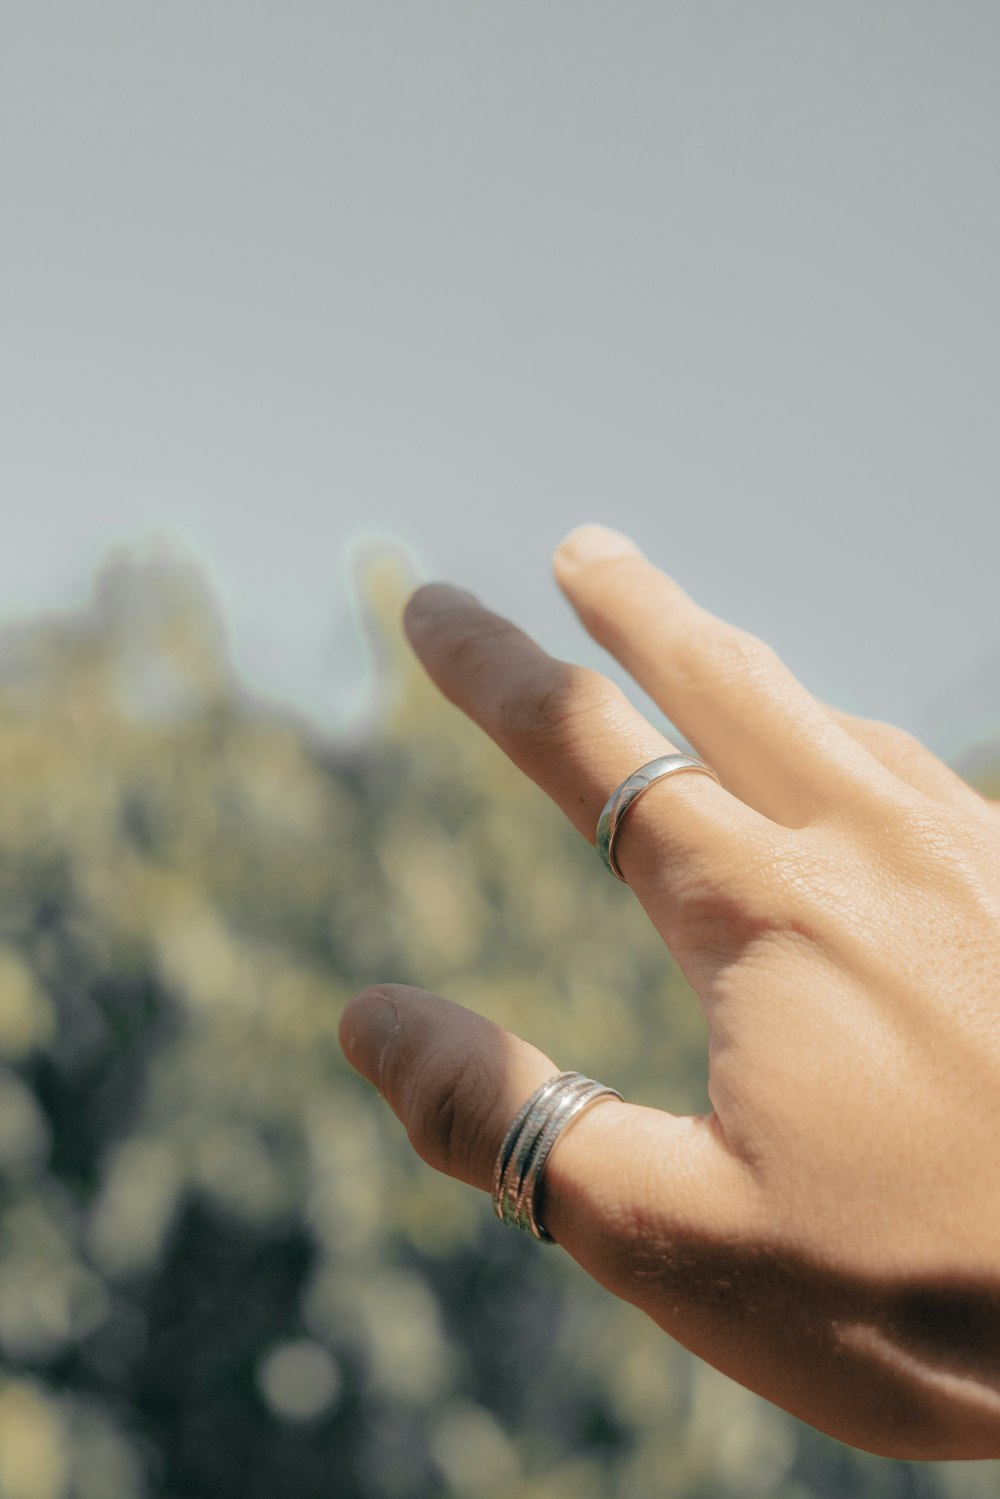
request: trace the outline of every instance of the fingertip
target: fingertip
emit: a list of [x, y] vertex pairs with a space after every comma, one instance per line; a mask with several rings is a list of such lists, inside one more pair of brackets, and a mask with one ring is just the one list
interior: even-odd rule
[[417, 1154], [438, 1170], [489, 1191], [497, 1152], [505, 1131], [521, 1103], [544, 1079], [556, 1073], [555, 1065], [532, 1045], [506, 1032], [485, 1017], [434, 994], [405, 985], [379, 984], [361, 992], [346, 1004], [340, 1023], [341, 1044], [348, 1062], [377, 1089], [402, 1122]]
[[395, 985], [377, 985], [364, 990], [349, 1001], [341, 1016], [338, 1029], [339, 1040], [345, 1058], [355, 1070], [382, 1091], [383, 1060], [386, 1048], [403, 1027], [399, 994]]
[[445, 582], [429, 582], [416, 589], [406, 602], [403, 612], [403, 625], [408, 635], [427, 627], [444, 614], [456, 609], [471, 606], [480, 607], [479, 600], [470, 592]]
[[625, 556], [638, 557], [642, 555], [635, 543], [623, 533], [600, 524], [589, 523], [577, 527], [570, 531], [557, 548], [554, 555], [554, 569], [558, 580], [569, 577], [579, 569], [592, 563]]

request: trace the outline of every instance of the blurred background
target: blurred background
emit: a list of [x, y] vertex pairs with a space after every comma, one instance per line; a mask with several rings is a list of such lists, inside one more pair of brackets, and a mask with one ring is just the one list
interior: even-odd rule
[[573, 659], [602, 665], [549, 581], [549, 551], [570, 526], [592, 518], [626, 528], [703, 603], [770, 640], [817, 694], [851, 711], [900, 723], [1000, 796], [997, 380], [1000, 361], [1000, 11], [991, 4], [634, 4], [261, 0], [0, 0], [0, 1156], [0, 1499], [608, 1499], [997, 1497], [997, 1465], [880, 1462], [820, 1437], [677, 1350], [633, 1309], [611, 1302], [568, 1261], [496, 1226], [487, 1201], [426, 1170], [335, 1045], [342, 1002], [372, 978], [406, 979], [474, 1006], [641, 1102], [704, 1107], [704, 1033], [696, 1004], [642, 917], [581, 841], [417, 676], [398, 638], [398, 605], [419, 576], [453, 577]]

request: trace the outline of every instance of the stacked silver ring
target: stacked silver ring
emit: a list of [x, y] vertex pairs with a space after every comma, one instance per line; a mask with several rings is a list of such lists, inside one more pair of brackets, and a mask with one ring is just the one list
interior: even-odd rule
[[497, 1216], [505, 1223], [530, 1234], [538, 1240], [553, 1243], [553, 1238], [538, 1220], [536, 1206], [543, 1171], [550, 1152], [566, 1126], [601, 1098], [612, 1097], [621, 1100], [623, 1096], [615, 1090], [577, 1072], [564, 1072], [547, 1081], [532, 1094], [515, 1117], [500, 1148], [495, 1168], [492, 1199]]

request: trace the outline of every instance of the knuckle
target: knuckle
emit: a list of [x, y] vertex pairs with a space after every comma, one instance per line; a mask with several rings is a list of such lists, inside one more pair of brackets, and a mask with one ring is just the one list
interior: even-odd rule
[[918, 768], [929, 758], [927, 750], [916, 737], [903, 728], [877, 720], [860, 720], [860, 732], [857, 737], [894, 764], [903, 768]]
[[674, 940], [685, 948], [720, 961], [727, 961], [762, 941], [793, 931], [802, 932], [805, 924], [802, 915], [794, 914], [786, 893], [771, 880], [759, 880], [751, 890], [745, 878], [720, 879], [716, 870], [711, 877], [694, 873], [679, 881], [671, 893], [671, 920], [674, 927]]
[[681, 647], [679, 663], [689, 686], [694, 691], [703, 690], [714, 695], [718, 691], [760, 682], [772, 675], [780, 661], [773, 649], [759, 638], [734, 626], [719, 624], [710, 629], [693, 631]]
[[490, 669], [494, 658], [494, 645], [510, 633], [510, 625], [498, 616], [481, 611], [471, 619], [462, 619], [463, 627], [440, 632], [434, 646], [438, 668], [448, 681], [458, 681], [473, 684]]
[[733, 893], [724, 889], [714, 881], [689, 873], [685, 878], [678, 880], [671, 891], [671, 936], [678, 943], [701, 952], [719, 953], [723, 950], [731, 950], [733, 941], [730, 931], [730, 923], [736, 903]]
[[508, 733], [548, 740], [564, 738], [578, 724], [601, 720], [606, 717], [615, 690], [610, 682], [599, 673], [590, 669], [559, 663], [555, 669], [548, 668], [520, 683], [503, 698], [498, 707], [498, 713], [502, 726]]
[[976, 823], [944, 805], [930, 803], [909, 810], [896, 827], [897, 847], [909, 870], [938, 889], [964, 892], [965, 896], [992, 909], [996, 907], [994, 856], [991, 841]]
[[904, 728], [876, 719], [868, 719], [863, 721], [865, 727], [872, 735], [880, 738], [884, 743], [914, 752], [924, 753], [924, 747], [916, 737]]
[[921, 919], [944, 923], [941, 930], [958, 929], [968, 921], [978, 931], [1000, 929], [1000, 902], [997, 897], [997, 882], [1000, 869], [993, 830], [963, 812], [925, 797], [910, 797], [894, 803], [882, 799], [877, 820], [869, 820], [862, 837], [846, 823], [811, 831], [815, 854], [825, 860], [826, 874], [819, 882], [826, 891], [825, 911], [854, 909], [856, 928], [862, 924], [861, 893], [877, 890], [878, 902], [868, 901], [869, 908], [892, 909], [904, 921], [914, 919], [914, 913], [923, 913]]
[[877, 832], [881, 846], [889, 852], [914, 863], [926, 863], [927, 867], [947, 868], [961, 853], [962, 840], [958, 835], [961, 819], [945, 805], [926, 798], [913, 796], [899, 799], [898, 805], [885, 805]]

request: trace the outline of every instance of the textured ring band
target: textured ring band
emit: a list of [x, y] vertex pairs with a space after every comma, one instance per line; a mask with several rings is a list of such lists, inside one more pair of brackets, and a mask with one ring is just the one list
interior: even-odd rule
[[567, 1126], [593, 1104], [605, 1097], [622, 1098], [618, 1091], [576, 1072], [564, 1072], [542, 1084], [521, 1108], [510, 1126], [499, 1151], [494, 1172], [492, 1200], [497, 1216], [505, 1223], [518, 1228], [543, 1242], [555, 1242], [539, 1220], [536, 1209], [544, 1168], [552, 1149]]
[[605, 804], [598, 821], [595, 840], [597, 852], [606, 866], [619, 880], [626, 882], [615, 856], [614, 845], [624, 815], [641, 794], [657, 781], [668, 775], [683, 771], [697, 771], [708, 775], [720, 785], [719, 776], [707, 765], [695, 757], [683, 754], [669, 754], [648, 762], [620, 783]]

